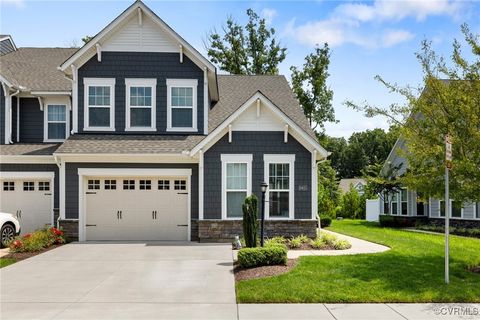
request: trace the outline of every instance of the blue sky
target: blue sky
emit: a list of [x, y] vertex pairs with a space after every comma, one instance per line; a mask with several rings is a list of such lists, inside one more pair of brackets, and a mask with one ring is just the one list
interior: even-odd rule
[[[480, 33], [480, 2], [443, 0], [393, 1], [382, 0], [370, 1], [246, 1], [238, 2], [232, 1], [175, 1], [145, 1], [145, 3], [182, 36], [201, 52], [205, 52], [203, 45], [207, 32], [215, 28], [219, 30], [229, 14], [243, 24], [246, 20], [245, 10], [252, 8], [267, 19], [268, 23], [276, 29], [278, 38], [288, 49], [287, 59], [280, 65], [280, 72], [289, 78], [291, 65], [301, 65], [305, 56], [312, 51], [316, 43], [328, 42], [332, 49], [329, 84], [334, 92], [334, 107], [339, 124], [326, 124], [327, 135], [348, 137], [353, 132], [377, 127], [388, 128], [387, 120], [380, 118], [369, 119], [342, 105], [348, 99], [358, 102], [365, 101], [375, 105], [386, 106], [391, 103], [401, 101], [401, 98], [388, 93], [383, 86], [373, 79], [377, 74], [390, 81], [401, 84], [420, 85], [422, 78], [421, 69], [413, 54], [420, 48], [420, 41], [425, 38], [432, 40], [435, 50], [447, 56], [450, 52], [453, 38], [461, 39], [460, 25], [465, 22], [469, 24], [473, 32]], [[62, 47], [74, 43], [81, 44], [81, 38], [85, 35], [94, 35], [130, 5], [132, 1], [50, 1], [0, 0], [0, 33], [12, 34], [17, 46]]]

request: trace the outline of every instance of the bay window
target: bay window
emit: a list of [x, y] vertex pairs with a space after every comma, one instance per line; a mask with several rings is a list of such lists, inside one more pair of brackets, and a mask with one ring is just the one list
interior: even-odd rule
[[293, 219], [294, 211], [294, 167], [295, 155], [264, 155], [264, 177], [268, 184], [268, 189], [266, 197], [268, 204], [266, 207], [266, 216], [271, 219], [279, 218], [288, 219]]
[[125, 79], [126, 89], [126, 124], [125, 131], [156, 131], [156, 79]]
[[251, 171], [252, 155], [245, 155], [221, 154], [222, 168], [222, 218], [227, 219], [241, 219], [243, 216], [242, 206], [245, 199], [247, 197], [251, 194]]
[[115, 99], [114, 100], [115, 83], [115, 79], [103, 78], [84, 78], [84, 130], [99, 131], [115, 131], [114, 111]]
[[198, 80], [194, 79], [167, 79], [167, 131], [197, 131], [197, 92]]

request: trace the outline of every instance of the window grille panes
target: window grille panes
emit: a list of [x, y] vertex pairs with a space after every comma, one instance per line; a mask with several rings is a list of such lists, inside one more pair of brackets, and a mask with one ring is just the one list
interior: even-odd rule
[[226, 163], [226, 201], [227, 217], [232, 218], [237, 218], [243, 216], [242, 205], [247, 195], [247, 183], [248, 179], [247, 172], [247, 163]]
[[89, 190], [99, 190], [100, 188], [100, 180], [88, 180], [87, 185]]
[[135, 188], [135, 180], [123, 180], [123, 190], [134, 190]]
[[66, 138], [66, 127], [67, 123], [66, 114], [67, 110], [66, 109], [66, 105], [47, 105], [47, 131], [48, 139], [55, 140], [62, 140]]
[[4, 181], [3, 184], [3, 190], [6, 191], [14, 191], [15, 189], [15, 185], [14, 181]]
[[104, 183], [104, 189], [107, 190], [116, 190], [116, 180], [105, 180]]
[[174, 190], [186, 190], [186, 180], [175, 180], [174, 183]]
[[40, 181], [39, 184], [39, 191], [49, 191], [50, 189], [50, 182], [46, 181]]
[[270, 217], [289, 217], [289, 212], [290, 182], [290, 163], [269, 163], [269, 213]]
[[32, 181], [28, 181], [30, 182], [23, 182], [23, 190], [26, 191], [34, 191], [35, 187], [34, 189], [34, 182]]
[[169, 190], [170, 188], [170, 181], [168, 180], [158, 180], [158, 190]]
[[151, 190], [151, 180], [140, 180], [139, 183], [139, 189], [142, 190]]

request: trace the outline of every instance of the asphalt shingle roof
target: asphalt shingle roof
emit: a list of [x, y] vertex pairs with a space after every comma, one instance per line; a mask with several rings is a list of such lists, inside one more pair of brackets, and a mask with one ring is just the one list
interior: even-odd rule
[[71, 82], [65, 78], [63, 73], [56, 68], [77, 50], [77, 48], [18, 48], [18, 50], [7, 54], [0, 57], [0, 74], [4, 77], [16, 87], [22, 86], [32, 91], [71, 91]]
[[52, 155], [56, 151], [60, 144], [30, 143], [15, 143], [17, 144], [5, 145], [0, 145], [0, 155]]
[[201, 141], [205, 137], [199, 135], [195, 136], [179, 135], [102, 135], [80, 134], [75, 134], [69, 138], [57, 149], [56, 153], [69, 153], [92, 154], [151, 154], [180, 153], [184, 151], [188, 151]]

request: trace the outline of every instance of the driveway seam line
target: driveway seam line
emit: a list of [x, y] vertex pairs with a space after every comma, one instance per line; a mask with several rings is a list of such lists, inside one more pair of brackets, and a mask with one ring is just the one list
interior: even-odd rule
[[384, 304], [396, 313], [398, 314], [405, 319], [407, 320], [409, 319], [402, 314], [396, 310], [391, 306], [389, 306], [391, 305], [386, 303]]
[[322, 304], [329, 313], [329, 315], [330, 313], [332, 317], [336, 320], [338, 320], [333, 314], [330, 309], [329, 309], [325, 303]]

